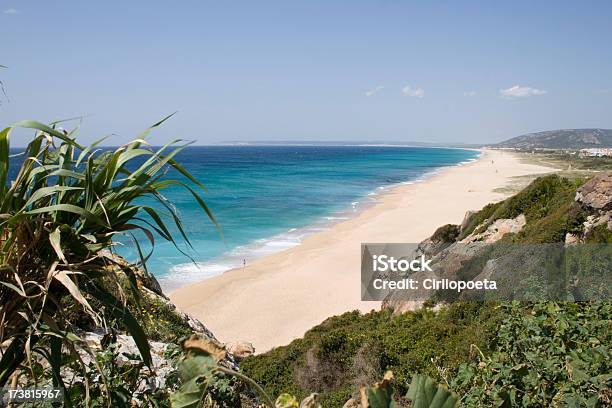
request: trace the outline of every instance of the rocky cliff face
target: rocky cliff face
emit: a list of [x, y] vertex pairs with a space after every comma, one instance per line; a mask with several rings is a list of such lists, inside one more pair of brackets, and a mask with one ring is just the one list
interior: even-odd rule
[[[218, 343], [218, 341], [210, 330], [208, 330], [202, 322], [188, 314], [180, 311], [163, 292], [161, 286], [155, 277], [141, 268], [134, 267], [116, 254], [106, 253], [105, 256], [112, 258], [115, 263], [125, 268], [130, 268], [135, 275], [138, 287], [142, 295], [166, 305], [171, 309], [180, 317], [184, 324], [190, 328], [194, 333]], [[121, 269], [117, 268], [116, 273], [120, 275], [126, 275]]]
[[566, 242], [578, 239], [588, 239], [595, 229], [601, 226], [605, 226], [608, 230], [612, 230], [612, 174], [603, 174], [594, 177], [578, 189], [575, 199], [576, 203], [588, 214], [587, 219], [584, 224], [584, 230], [581, 237], [571, 236], [566, 238]]
[[[465, 263], [475, 264], [478, 269], [469, 272], [469, 280], [480, 281], [487, 279], [510, 279], [504, 274], [509, 270], [517, 270], [517, 263], [527, 273], [530, 269], [527, 260], [531, 257], [543, 257], [542, 252], [536, 251], [555, 250], [544, 246], [525, 246], [519, 249], [509, 247], [507, 253], [488, 259], [480, 263], [472, 262], [493, 244], [497, 243], [508, 234], [517, 234], [523, 230], [527, 223], [525, 215], [521, 214], [512, 219], [488, 219], [474, 228], [472, 233], [460, 240], [440, 240], [440, 236], [449, 236], [437, 232], [418, 246], [415, 256], [423, 254], [432, 259], [432, 264], [436, 266], [436, 277], [443, 279], [466, 279]], [[565, 237], [565, 245], [587, 242], [606, 242], [602, 235], [612, 237], [612, 174], [601, 174], [592, 178], [578, 189], [575, 197], [569, 208], [574, 212], [579, 212], [584, 221], [575, 232], [568, 232]], [[392, 308], [397, 313], [418, 309], [423, 305], [423, 292], [414, 294], [414, 300], [406, 299], [405, 293], [400, 300], [398, 295], [392, 295], [383, 302], [383, 308]], [[477, 213], [469, 211], [460, 226], [445, 226], [446, 231], [454, 227], [458, 229], [456, 236], [462, 236], [469, 224], [470, 217]], [[420, 273], [412, 276], [419, 281], [430, 276]], [[512, 282], [505, 283], [511, 286]]]
[[[104, 256], [112, 257], [115, 262], [122, 266], [114, 271], [120, 276], [124, 276], [125, 272], [120, 268], [130, 268], [135, 275], [140, 295], [150, 301], [148, 304], [164, 304], [178, 317], [184, 327], [193, 333], [198, 339], [203, 340], [222, 353], [219, 363], [231, 369], [238, 370], [238, 360], [254, 353], [251, 344], [239, 344], [225, 345], [219, 342], [212, 332], [200, 321], [186, 313], [180, 312], [163, 292], [161, 287], [154, 276], [139, 268], [131, 266], [124, 260], [116, 255], [108, 253]], [[91, 360], [90, 353], [85, 350], [85, 345], [90, 351], [99, 352], [107, 348], [110, 337], [120, 365], [139, 365], [141, 361], [134, 357], [139, 356], [139, 351], [133, 338], [129, 335], [113, 333], [103, 328], [98, 329], [81, 331], [80, 336], [84, 343], [78, 352], [87, 366]], [[166, 385], [166, 378], [175, 370], [168, 356], [168, 349], [178, 346], [171, 343], [149, 340], [153, 365], [153, 372], [146, 382], [140, 384], [139, 392], [163, 389]], [[78, 374], [68, 370], [61, 375], [69, 378]]]
[[[419, 272], [410, 276], [422, 283], [425, 278], [457, 279], [457, 273], [465, 262], [473, 258], [482, 251], [485, 246], [499, 241], [503, 236], [509, 233], [518, 233], [526, 223], [525, 215], [521, 214], [514, 219], [498, 219], [487, 227], [483, 224], [475, 228], [474, 232], [463, 239], [452, 243], [437, 240], [435, 235], [422, 242], [419, 246], [415, 254], [417, 256], [422, 254], [431, 259], [435, 267], [436, 274], [429, 272]], [[392, 308], [395, 313], [402, 313], [420, 308], [426, 302], [422, 299], [431, 291], [414, 291], [414, 300], [406, 299], [406, 295], [395, 292], [383, 302], [382, 308]], [[467, 224], [465, 221], [459, 229], [460, 236]], [[475, 213], [467, 212], [466, 218]]]
[[575, 201], [579, 203], [584, 207], [600, 213], [612, 210], [612, 174], [603, 174], [594, 177], [578, 189]]

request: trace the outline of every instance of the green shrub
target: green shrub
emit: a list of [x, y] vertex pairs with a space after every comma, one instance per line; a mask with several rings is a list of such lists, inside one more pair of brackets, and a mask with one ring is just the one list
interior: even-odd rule
[[592, 230], [590, 234], [587, 238], [587, 243], [601, 243], [612, 244], [612, 232], [605, 223], [596, 227]]
[[[489, 204], [479, 211], [471, 215], [464, 230], [458, 239], [462, 239], [474, 232], [482, 232], [497, 219], [512, 219], [524, 213], [528, 225], [520, 232], [520, 241], [533, 243], [540, 242], [559, 242], [563, 240], [566, 232], [575, 232], [581, 225], [581, 220], [584, 215], [573, 203], [577, 188], [584, 183], [584, 179], [571, 180], [554, 175], [537, 178], [523, 190], [512, 197], [498, 203]], [[480, 230], [476, 231], [477, 226], [481, 226]]]
[[[290, 345], [273, 349], [267, 353], [246, 358], [241, 364], [243, 372], [258, 382], [272, 395], [288, 392], [301, 398], [318, 389], [322, 394], [322, 405], [328, 407], [341, 406], [351, 397], [359, 380], [360, 371], [355, 369], [363, 355], [363, 346], [376, 344], [378, 369], [382, 371], [391, 370], [395, 376], [394, 383], [399, 393], [405, 393], [413, 375], [419, 373], [432, 377], [436, 382], [443, 382], [454, 374], [460, 364], [469, 358], [473, 343], [486, 350], [494, 334], [500, 315], [494, 305], [474, 302], [457, 302], [439, 311], [423, 310], [397, 315], [388, 310], [373, 312], [363, 315], [357, 312], [351, 312], [330, 318], [306, 333], [303, 339], [294, 340]], [[297, 374], [307, 365], [308, 354], [312, 352], [321, 365], [333, 364], [336, 376], [342, 380], [330, 388], [321, 390], [320, 384], [305, 384]]]
[[452, 224], [447, 224], [443, 226], [438, 228], [434, 233], [431, 238], [432, 241], [437, 242], [444, 243], [448, 243], [455, 242], [460, 232], [460, 226]]
[[143, 296], [143, 300], [140, 305], [140, 309], [137, 313], [142, 324], [145, 332], [149, 339], [155, 341], [178, 343], [180, 339], [190, 335], [194, 332], [182, 319], [174, 308], [157, 298], [153, 298], [148, 296]]
[[541, 407], [546, 406], [609, 406], [612, 394], [610, 388], [612, 380], [610, 347], [612, 340], [609, 324], [612, 318], [612, 306], [609, 302], [597, 303], [566, 303], [544, 302], [529, 305], [516, 302], [502, 305], [502, 311], [505, 317], [500, 324], [493, 353], [482, 352], [468, 363], [462, 365], [451, 385], [453, 390], [458, 393], [466, 406], [490, 407], [511, 406]]
[[479, 211], [471, 215], [468, 219], [466, 225], [461, 233], [457, 239], [460, 240], [475, 232], [477, 227], [489, 220], [495, 212], [501, 205], [501, 201], [500, 203], [489, 203]]
[[[205, 188], [172, 159], [189, 144], [177, 145], [177, 141], [155, 149], [144, 141], [151, 128], [132, 141], [113, 150], [95, 148], [103, 139], [87, 147], [77, 144], [74, 132], [61, 131], [34, 121], [24, 121], [0, 131], [0, 256], [0, 312], [1, 318], [0, 343], [7, 344], [0, 359], [0, 385], [5, 385], [14, 374], [19, 383], [52, 381], [57, 386], [66, 387], [60, 374], [65, 361], [82, 362], [76, 351], [77, 346], [89, 350], [76, 333], [79, 328], [75, 323], [100, 327], [111, 319], [132, 335], [144, 364], [150, 367], [152, 363], [147, 335], [133, 309], [141, 299], [132, 265], [123, 265], [107, 255], [112, 252], [118, 236], [132, 237], [141, 256], [137, 266], [143, 266], [150, 254], [142, 253], [142, 237], [152, 248], [155, 234], [179, 246], [166, 225], [172, 225], [188, 243], [181, 220], [175, 208], [160, 192], [172, 185], [179, 185], [189, 191], [204, 213], [214, 221], [199, 192]], [[23, 153], [17, 157], [10, 154], [9, 136], [15, 127], [30, 128], [38, 131]], [[112, 398], [112, 390], [102, 369], [95, 385], [108, 398]], [[14, 180], [8, 181], [9, 163], [19, 159], [21, 166]], [[116, 273], [117, 268], [124, 271], [128, 285], [114, 294], [109, 287], [122, 288]], [[46, 369], [35, 371], [29, 368], [46, 360]], [[154, 202], [166, 210], [164, 214], [145, 204]], [[126, 292], [131, 294], [134, 304], [126, 306]], [[179, 179], [164, 177], [171, 168]]]

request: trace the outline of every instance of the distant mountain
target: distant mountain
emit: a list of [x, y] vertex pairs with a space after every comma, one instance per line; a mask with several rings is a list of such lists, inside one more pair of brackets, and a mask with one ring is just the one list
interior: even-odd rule
[[565, 129], [532, 133], [523, 135], [507, 140], [496, 145], [493, 147], [507, 148], [530, 149], [572, 149], [595, 148], [608, 148], [612, 147], [612, 129], [602, 129], [594, 128], [592, 129]]

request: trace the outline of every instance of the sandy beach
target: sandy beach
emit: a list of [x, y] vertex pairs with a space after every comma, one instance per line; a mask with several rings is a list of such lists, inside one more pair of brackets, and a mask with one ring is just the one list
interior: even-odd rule
[[325, 231], [306, 237], [299, 246], [259, 259], [242, 268], [178, 289], [170, 294], [171, 299], [182, 310], [201, 320], [222, 342], [245, 341], [253, 343], [258, 354], [274, 347], [287, 344], [330, 316], [357, 309], [364, 312], [379, 308], [379, 302], [364, 302], [360, 300], [360, 243], [365, 242], [419, 242], [432, 234], [437, 227], [449, 223], [460, 224], [467, 210], [478, 210], [488, 203], [502, 199], [507, 196], [493, 190], [508, 184], [512, 177], [551, 172], [551, 168], [522, 163], [513, 153], [483, 149], [482, 156], [476, 161], [465, 165], [446, 168], [423, 181], [409, 185], [402, 185], [389, 189], [379, 197], [379, 203], [363, 211], [351, 219], [337, 224]]

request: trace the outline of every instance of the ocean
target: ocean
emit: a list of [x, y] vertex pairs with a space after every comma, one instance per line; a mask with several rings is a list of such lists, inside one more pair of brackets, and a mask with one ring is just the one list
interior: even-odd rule
[[[414, 182], [430, 175], [442, 167], [464, 163], [477, 157], [479, 152], [457, 149], [369, 146], [207, 146], [189, 148], [176, 159], [198, 180], [207, 188], [204, 198], [221, 226], [221, 234], [199, 209], [189, 193], [178, 188], [166, 191], [165, 195], [175, 204], [183, 219], [194, 250], [188, 252], [195, 263], [177, 251], [172, 244], [157, 239], [154, 254], [148, 262], [148, 268], [159, 280], [163, 287], [171, 289], [192, 282], [217, 275], [257, 258], [295, 246], [305, 236], [327, 228], [332, 224], [348, 218], [376, 202], [376, 196], [386, 188], [397, 184]], [[133, 258], [135, 254], [123, 250], [126, 256]]]
[[[388, 187], [403, 183], [412, 183], [433, 174], [442, 167], [463, 164], [478, 157], [478, 152], [460, 149], [384, 146], [279, 146], [240, 145], [236, 146], [206, 146], [188, 147], [175, 158], [209, 190], [202, 195], [221, 226], [220, 232], [201, 210], [188, 192], [180, 188], [169, 188], [163, 193], [175, 205], [184, 223], [194, 249], [181, 245], [191, 258], [180, 253], [172, 244], [157, 236], [154, 253], [147, 263], [148, 270], [154, 274], [165, 288], [169, 289], [217, 275], [257, 258], [298, 245], [303, 237], [330, 227], [334, 223], [350, 218], [363, 209], [376, 203], [377, 196]], [[137, 260], [136, 250], [126, 242], [117, 251], [129, 260]], [[16, 165], [10, 173], [16, 173]]]

